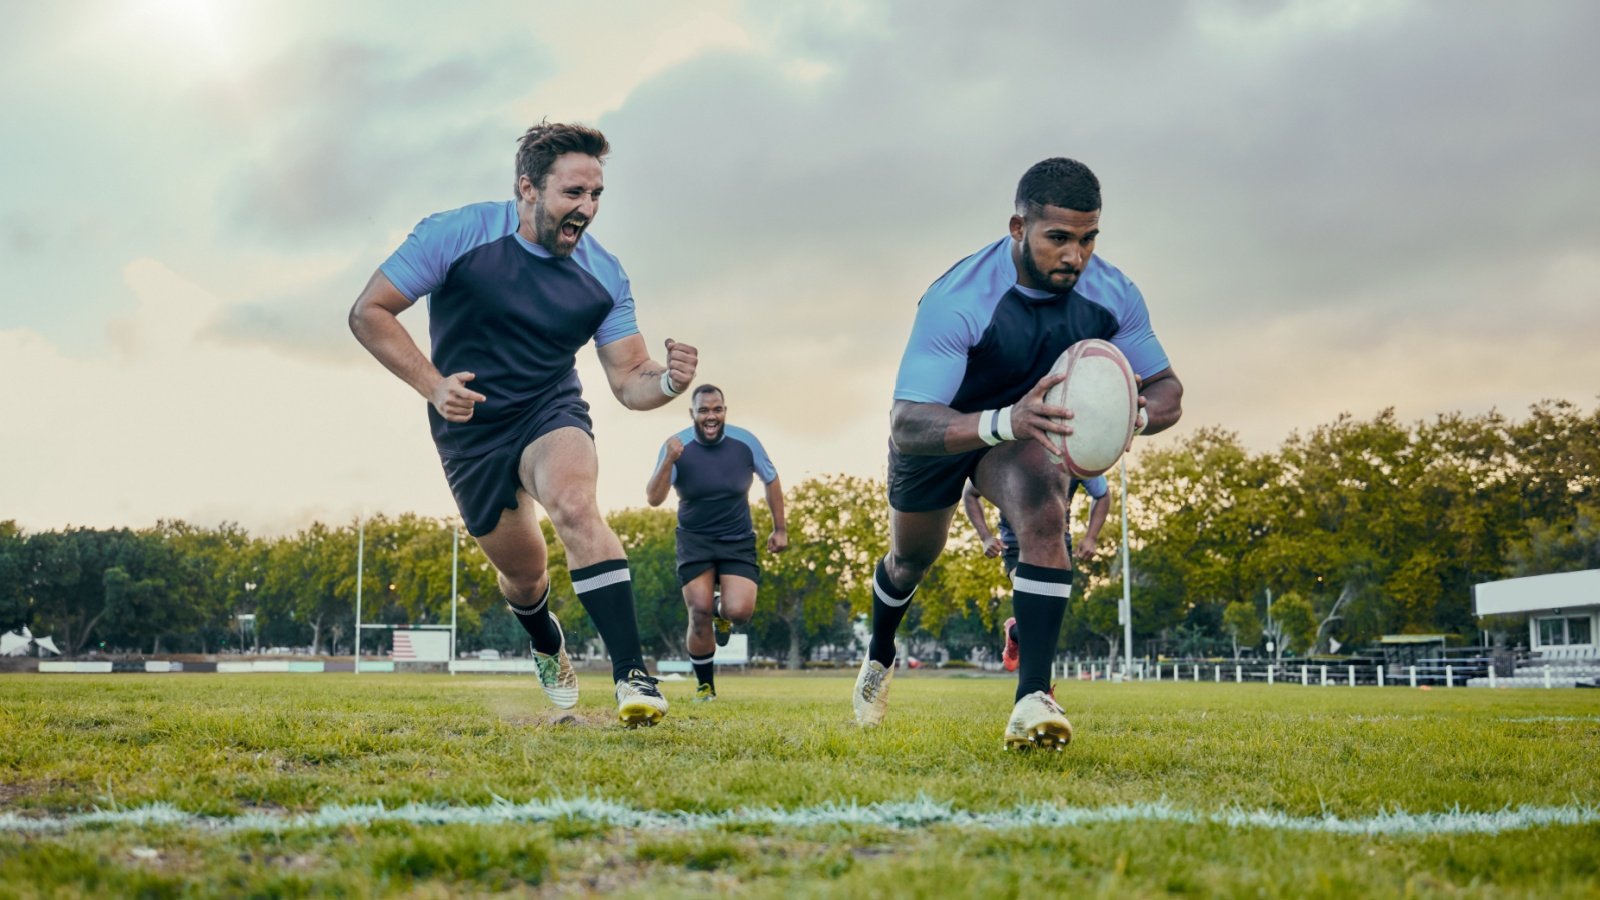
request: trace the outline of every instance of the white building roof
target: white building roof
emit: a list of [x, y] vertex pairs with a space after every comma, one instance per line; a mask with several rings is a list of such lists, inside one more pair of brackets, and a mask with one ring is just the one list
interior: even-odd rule
[[1600, 570], [1581, 571], [1525, 577], [1478, 584], [1474, 588], [1474, 611], [1477, 616], [1565, 610], [1586, 610], [1600, 606]]

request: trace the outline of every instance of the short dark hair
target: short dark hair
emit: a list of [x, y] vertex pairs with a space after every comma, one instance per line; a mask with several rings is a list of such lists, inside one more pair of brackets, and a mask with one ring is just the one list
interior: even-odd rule
[[725, 395], [720, 388], [714, 385], [708, 383], [697, 386], [691, 395], [691, 406], [697, 403], [698, 398], [701, 394], [715, 392], [724, 397], [725, 401]]
[[566, 153], [577, 152], [592, 156], [603, 162], [610, 149], [608, 141], [599, 130], [582, 125], [541, 122], [527, 130], [520, 139], [516, 159], [516, 175], [528, 177], [536, 189], [542, 190], [550, 169], [557, 158]]
[[1080, 212], [1094, 212], [1101, 209], [1100, 184], [1094, 173], [1083, 163], [1068, 158], [1056, 157], [1038, 162], [1025, 172], [1018, 184], [1015, 201], [1017, 213], [1025, 216], [1035, 213], [1044, 206], [1054, 206]]

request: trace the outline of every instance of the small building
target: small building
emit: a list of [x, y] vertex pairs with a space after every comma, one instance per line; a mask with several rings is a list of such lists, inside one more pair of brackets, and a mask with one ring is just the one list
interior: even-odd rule
[[1474, 585], [1474, 611], [1477, 616], [1504, 615], [1528, 615], [1529, 648], [1542, 655], [1600, 656], [1595, 640], [1600, 630], [1600, 569], [1510, 579]]
[[1381, 636], [1377, 650], [1383, 657], [1385, 664], [1393, 668], [1401, 668], [1417, 665], [1420, 661], [1442, 656], [1447, 644], [1447, 636], [1443, 634], [1395, 634]]

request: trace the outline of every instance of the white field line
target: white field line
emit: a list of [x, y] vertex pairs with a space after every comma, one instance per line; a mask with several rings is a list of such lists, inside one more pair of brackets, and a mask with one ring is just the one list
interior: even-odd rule
[[985, 812], [963, 810], [929, 798], [863, 805], [830, 803], [801, 809], [749, 808], [707, 813], [645, 810], [602, 799], [578, 798], [515, 802], [499, 799], [482, 807], [414, 803], [392, 809], [383, 805], [332, 805], [312, 813], [288, 814], [249, 813], [230, 817], [204, 816], [162, 803], [134, 808], [102, 809], [56, 817], [38, 817], [0, 812], [0, 832], [42, 833], [118, 825], [179, 827], [219, 832], [278, 832], [359, 827], [384, 821], [431, 825], [525, 823], [570, 821], [625, 828], [670, 831], [696, 831], [743, 825], [794, 827], [852, 825], [907, 829], [939, 826], [984, 831], [1045, 827], [1054, 828], [1137, 822], [1171, 823], [1348, 835], [1419, 836], [1450, 834], [1491, 834], [1550, 826], [1600, 824], [1600, 805], [1578, 804], [1554, 807], [1521, 806], [1481, 812], [1459, 810], [1413, 813], [1395, 810], [1359, 818], [1295, 816], [1267, 810], [1226, 809], [1212, 812], [1185, 810], [1161, 802], [1092, 808], [1037, 804]]

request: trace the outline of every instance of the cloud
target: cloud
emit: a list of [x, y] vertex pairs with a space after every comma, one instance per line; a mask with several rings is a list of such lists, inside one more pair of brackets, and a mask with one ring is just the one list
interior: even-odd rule
[[[506, 110], [551, 70], [547, 51], [509, 41], [439, 58], [419, 57], [412, 49], [344, 40], [331, 40], [291, 50], [210, 99], [214, 115], [248, 139], [251, 150], [232, 171], [218, 199], [232, 228], [287, 248], [304, 248], [394, 219], [419, 219], [433, 209], [417, 204], [429, 197], [464, 197], [493, 186], [496, 196], [509, 196], [515, 135], [505, 128]], [[483, 152], [498, 145], [498, 155]]]
[[[130, 194], [70, 195], [93, 147], [89, 114], [61, 153], [72, 168], [0, 212], [0, 248], [21, 275], [0, 330], [0, 373], [47, 372], [84, 411], [57, 432], [18, 414], [2, 427], [27, 430], [27, 464], [0, 486], [42, 523], [198, 511], [280, 522], [294, 509], [350, 510], [371, 501], [438, 514], [451, 508], [413, 395], [349, 339], [343, 315], [371, 272], [422, 215], [507, 193], [513, 140], [530, 117], [597, 118], [615, 146], [595, 235], [628, 266], [649, 346], [669, 336], [701, 347], [703, 377], [726, 387], [737, 422], [759, 433], [784, 471], [881, 473], [891, 385], [919, 295], [947, 267], [1003, 233], [1017, 176], [1043, 156], [1076, 155], [1101, 174], [1107, 202], [1099, 251], [1140, 283], [1165, 346], [1189, 388], [1184, 428], [1222, 423], [1262, 448], [1346, 410], [1363, 416], [1394, 404], [1406, 418], [1497, 407], [1514, 415], [1544, 396], [1587, 401], [1600, 379], [1591, 337], [1600, 331], [1600, 216], [1596, 216], [1599, 60], [1586, 45], [1600, 27], [1597, 5], [1554, 1], [1530, 10], [1407, 2], [1205, 2], [1173, 6], [1020, 4], [986, 7], [943, 1], [648, 9], [493, 31], [451, 17], [427, 46], [402, 44], [401, 30], [318, 25], [227, 82], [171, 99], [138, 95], [109, 116], [130, 147], [105, 162]], [[660, 439], [683, 424], [682, 408], [632, 414], [610, 400], [591, 352], [579, 358], [595, 413], [604, 506], [636, 504]], [[162, 418], [149, 403], [183, 390], [199, 393], [217, 418]], [[73, 343], [111, 319], [115, 341], [97, 358]], [[97, 498], [66, 498], [90, 471]], [[591, 34], [605, 34], [605, 61], [581, 47]], [[49, 128], [27, 128], [33, 161]], [[46, 471], [56, 489], [17, 482]], [[422, 338], [425, 310], [402, 318]], [[192, 489], [170, 472], [195, 471]]]

